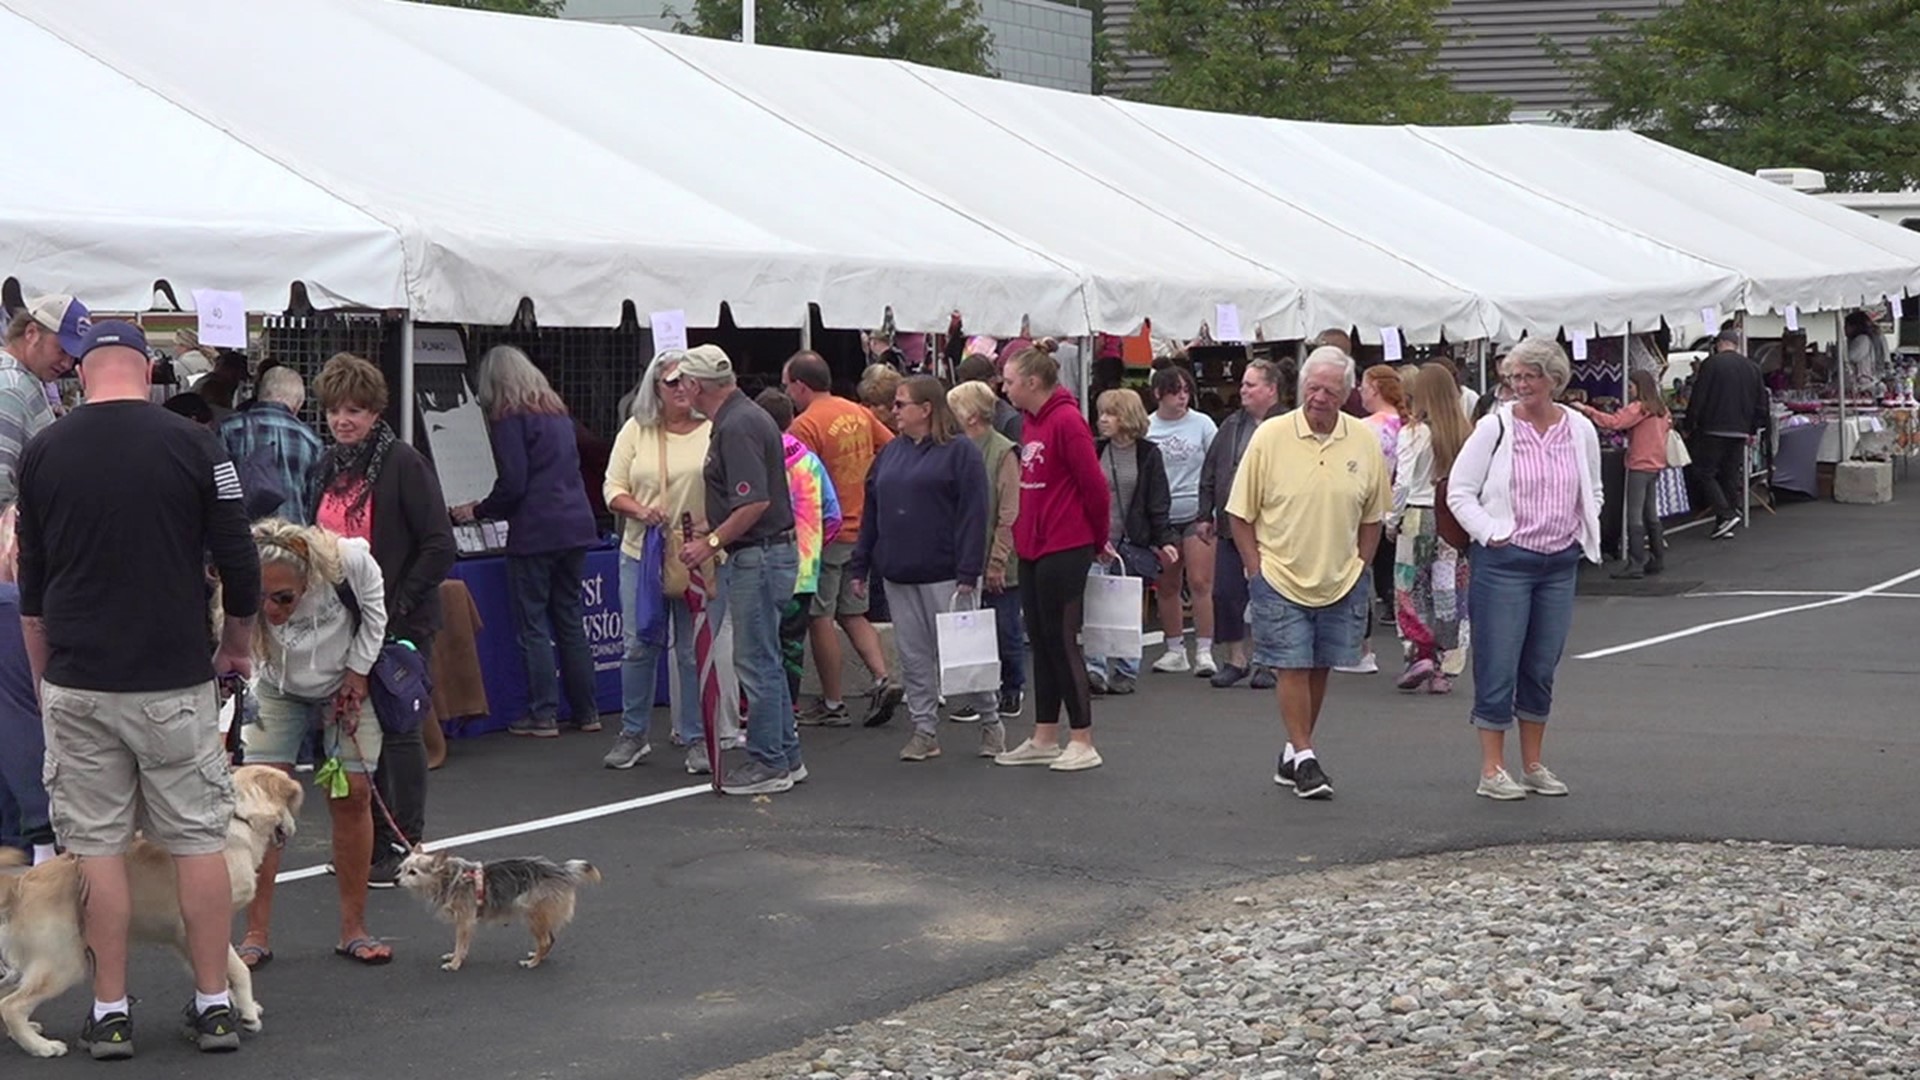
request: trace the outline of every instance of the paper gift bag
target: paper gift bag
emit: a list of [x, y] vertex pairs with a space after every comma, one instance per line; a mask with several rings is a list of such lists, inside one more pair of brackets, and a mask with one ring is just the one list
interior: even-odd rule
[[1142, 657], [1142, 582], [1141, 578], [1095, 575], [1088, 578], [1085, 592], [1083, 625], [1081, 638], [1086, 656], [1135, 659]]
[[936, 614], [937, 647], [940, 664], [940, 692], [950, 698], [968, 694], [999, 691], [1001, 677], [995, 611], [975, 609]]

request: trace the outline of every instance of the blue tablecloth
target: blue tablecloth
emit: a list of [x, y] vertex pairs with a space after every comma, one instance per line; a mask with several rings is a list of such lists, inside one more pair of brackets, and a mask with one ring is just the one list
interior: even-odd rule
[[[516, 635], [504, 556], [459, 559], [450, 575], [466, 583], [484, 624], [475, 641], [491, 714], [458, 722], [449, 733], [461, 738], [505, 729], [512, 720], [524, 714], [527, 702], [527, 679]], [[620, 666], [624, 650], [618, 588], [618, 547], [607, 547], [588, 551], [581, 581], [586, 636], [595, 660], [598, 707], [603, 714], [617, 714], [621, 708]], [[668, 701], [666, 657], [663, 652], [656, 694], [658, 705]], [[563, 721], [571, 715], [563, 692], [558, 706]]]

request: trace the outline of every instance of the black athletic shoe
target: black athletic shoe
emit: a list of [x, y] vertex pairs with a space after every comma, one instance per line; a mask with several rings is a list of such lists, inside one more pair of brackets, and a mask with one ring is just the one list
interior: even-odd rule
[[882, 677], [874, 682], [871, 693], [870, 711], [864, 722], [864, 726], [870, 728], [882, 726], [890, 721], [904, 697], [904, 689], [890, 678]]
[[1333, 791], [1329, 780], [1316, 758], [1296, 760], [1294, 768], [1295, 790], [1296, 796], [1303, 799], [1318, 798], [1323, 799], [1332, 797]]
[[1229, 663], [1220, 666], [1216, 672], [1210, 677], [1210, 685], [1214, 688], [1230, 688], [1246, 678], [1249, 673], [1246, 668]]
[[1002, 719], [1016, 719], [1021, 715], [1023, 706], [1024, 692], [1019, 690], [1003, 692], [999, 697], [998, 708], [998, 716]]
[[1740, 520], [1737, 516], [1716, 522], [1710, 535], [1711, 539], [1721, 539], [1731, 537], [1740, 524]]
[[1279, 786], [1292, 787], [1296, 785], [1295, 768], [1294, 763], [1283, 756], [1278, 759], [1274, 781]]
[[112, 1013], [104, 1018], [95, 1019], [90, 1008], [78, 1041], [88, 1049], [93, 1060], [124, 1060], [135, 1056], [130, 1016], [123, 1012]]
[[1256, 665], [1252, 668], [1252, 672], [1248, 684], [1251, 689], [1264, 691], [1274, 689], [1277, 683], [1277, 677], [1274, 668]]
[[237, 1022], [230, 1005], [217, 1005], [197, 1012], [190, 1001], [184, 1011], [185, 1036], [196, 1043], [200, 1051], [210, 1053], [232, 1052], [240, 1049], [240, 1037]]
[[393, 852], [384, 857], [376, 859], [369, 870], [368, 889], [392, 889], [397, 887], [399, 867], [404, 856]]

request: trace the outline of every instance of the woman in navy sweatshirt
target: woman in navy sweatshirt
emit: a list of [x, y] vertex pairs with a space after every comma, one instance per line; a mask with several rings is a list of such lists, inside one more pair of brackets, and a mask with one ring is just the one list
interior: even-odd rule
[[491, 422], [491, 441], [498, 477], [489, 496], [477, 504], [454, 508], [455, 520], [492, 519], [508, 522], [507, 565], [515, 622], [528, 678], [527, 715], [511, 720], [510, 733], [551, 738], [558, 733], [554, 651], [557, 647], [573, 724], [582, 732], [600, 731], [594, 664], [582, 621], [581, 575], [586, 551], [597, 539], [594, 517], [582, 480], [575, 429], [565, 404], [524, 352], [512, 346], [496, 346], [483, 357], [475, 394]]
[[[935, 616], [956, 608], [977, 607], [977, 589], [986, 553], [976, 539], [985, 532], [988, 499], [985, 465], [981, 452], [962, 432], [948, 406], [944, 386], [932, 376], [917, 376], [902, 383], [894, 392], [893, 413], [899, 435], [877, 455], [866, 480], [866, 513], [849, 569], [858, 589], [871, 566], [885, 583], [914, 734], [899, 756], [906, 761], [923, 761], [941, 754], [937, 739], [940, 671]], [[990, 691], [978, 705], [983, 710], [994, 702]]]

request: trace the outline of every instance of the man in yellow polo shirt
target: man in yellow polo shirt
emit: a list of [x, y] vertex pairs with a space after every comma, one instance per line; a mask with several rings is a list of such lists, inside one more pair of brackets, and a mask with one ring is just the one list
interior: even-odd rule
[[1391, 506], [1391, 485], [1380, 443], [1370, 427], [1340, 411], [1356, 382], [1354, 362], [1339, 348], [1328, 346], [1313, 350], [1300, 370], [1300, 408], [1262, 423], [1247, 447], [1226, 508], [1248, 579], [1255, 663], [1277, 669], [1279, 707], [1288, 737], [1274, 780], [1294, 789], [1299, 798], [1328, 798], [1333, 789], [1312, 747], [1312, 734], [1324, 700], [1330, 668], [1357, 662], [1366, 628], [1368, 592], [1364, 578], [1381, 538], [1381, 524]]

